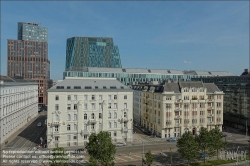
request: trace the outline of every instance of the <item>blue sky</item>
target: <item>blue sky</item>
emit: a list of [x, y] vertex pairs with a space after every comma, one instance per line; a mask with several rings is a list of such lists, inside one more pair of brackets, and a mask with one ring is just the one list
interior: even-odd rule
[[68, 1], [61, 2], [57, 1], [51, 2], [45, 1], [9, 2], [3, 1], [1, 5], [1, 74], [6, 76], [6, 43], [7, 39], [17, 39], [17, 22], [31, 22], [42, 23], [40, 25], [48, 28], [49, 55], [51, 74], [51, 79], [62, 79], [62, 75], [65, 68], [66, 39], [75, 36], [100, 37], [112, 37], [115, 43], [119, 48], [123, 68], [143, 68], [166, 69], [195, 70], [228, 71], [236, 75], [240, 75], [244, 68], [249, 68], [249, 1], [236, 2], [228, 1], [229, 2], [222, 1], [218, 2], [212, 1], [198, 2], [200, 1], [176, 2], [171, 1], [165, 2], [159, 1], [155, 2], [149, 1], [125, 1], [119, 2], [113, 1], [107, 2], [103, 1], [97, 2], [82, 1], [66, 2]]

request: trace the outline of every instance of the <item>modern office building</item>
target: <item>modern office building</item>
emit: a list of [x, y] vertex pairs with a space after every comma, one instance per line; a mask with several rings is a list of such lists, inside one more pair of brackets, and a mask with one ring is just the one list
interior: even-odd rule
[[75, 69], [85, 67], [101, 67], [116, 68], [120, 68], [122, 67], [118, 46], [114, 46], [113, 40], [112, 38], [94, 37], [73, 37], [67, 39], [66, 52], [66, 63], [65, 70], [70, 69]]
[[114, 143], [115, 142], [128, 142], [133, 141], [133, 115], [132, 111], [133, 103], [133, 90], [122, 84], [114, 78], [67, 78], [62, 81], [57, 83], [57, 84], [48, 90], [48, 108], [47, 131], [48, 148], [61, 147], [67, 147], [71, 146], [75, 147], [84, 146], [88, 141], [89, 136], [93, 133], [97, 133], [101, 131], [108, 131]]
[[37, 23], [22, 22], [18, 22], [18, 40], [29, 40], [34, 41], [47, 42], [48, 36], [48, 31], [46, 27], [42, 27]]
[[50, 62], [48, 59], [48, 52], [47, 33], [47, 29], [39, 26], [38, 24], [32, 23], [18, 23], [18, 40], [14, 40], [10, 39], [7, 40], [7, 75], [11, 77], [15, 77], [17, 76], [22, 77], [26, 79], [30, 79], [38, 82], [38, 98], [39, 106], [47, 105], [47, 95], [46, 91], [48, 88], [48, 82], [50, 79]]
[[146, 85], [133, 85], [134, 95], [138, 92], [141, 92], [141, 125], [151, 132], [163, 138], [175, 137], [179, 137], [186, 131], [191, 131], [195, 136], [201, 127], [205, 127], [209, 130], [213, 129], [216, 125], [222, 131], [223, 117], [223, 97], [224, 93], [218, 89], [216, 85], [212, 83], [192, 82], [187, 81], [185, 82], [180, 81], [178, 82], [167, 82], [162, 85], [158, 84], [156, 85], [152, 84]]
[[246, 124], [250, 129], [250, 119], [249, 121], [250, 113], [250, 75], [246, 73], [249, 72], [245, 70], [244, 74], [240, 76], [222, 76], [218, 77], [200, 78], [194, 78], [191, 80], [196, 81], [200, 80], [206, 83], [213, 83], [217, 85], [219, 89], [223, 91], [225, 93], [224, 98], [224, 124], [227, 126], [233, 127], [244, 131], [246, 130]]
[[10, 77], [4, 76], [0, 76], [0, 145], [4, 145], [8, 138], [26, 124], [30, 120], [35, 117], [38, 113], [38, 84], [29, 80], [21, 79]]
[[187, 71], [175, 70], [155, 69], [133, 68], [111, 68], [83, 67], [81, 68], [75, 68], [67, 69], [63, 74], [63, 78], [68, 77], [91, 77], [112, 78], [116, 78], [125, 85], [132, 87], [132, 85], [137, 85], [135, 84], [141, 83], [157, 81], [160, 83], [165, 81], [167, 80], [176, 81], [180, 80], [185, 81], [191, 80], [191, 78], [199, 78], [215, 76], [233, 76], [233, 74], [229, 72], [219, 71]]

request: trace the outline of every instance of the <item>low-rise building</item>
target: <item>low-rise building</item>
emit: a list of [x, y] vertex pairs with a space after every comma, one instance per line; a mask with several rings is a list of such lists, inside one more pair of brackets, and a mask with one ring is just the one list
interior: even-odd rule
[[133, 90], [124, 85], [114, 78], [66, 78], [66, 79], [58, 83], [50, 89], [48, 91], [48, 107], [47, 132], [48, 148], [53, 148], [58, 146], [62, 147], [77, 146], [84, 146], [88, 141], [89, 136], [93, 133], [97, 133], [101, 131], [105, 131], [109, 132], [113, 142], [129, 142], [133, 140], [133, 133], [132, 129], [133, 121], [132, 105], [133, 99]]
[[0, 132], [0, 145], [7, 143], [8, 138], [26, 124], [28, 121], [37, 116], [38, 112], [38, 83], [29, 80], [23, 79], [19, 79], [11, 77], [4, 76], [0, 76]]
[[175, 137], [179, 137], [186, 131], [190, 131], [194, 134], [198, 134], [197, 133], [201, 127], [205, 127], [209, 130], [213, 129], [216, 125], [222, 131], [223, 117], [223, 97], [224, 93], [218, 89], [216, 85], [212, 83], [192, 82], [167, 82], [162, 85], [137, 85], [133, 86], [134, 94], [136, 94], [139, 90], [141, 93], [141, 125], [147, 129], [152, 133], [157, 135], [163, 138]]

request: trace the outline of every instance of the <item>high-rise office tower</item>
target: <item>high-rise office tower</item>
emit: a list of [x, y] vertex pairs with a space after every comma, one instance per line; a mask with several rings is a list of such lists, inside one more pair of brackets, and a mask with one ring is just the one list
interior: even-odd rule
[[39, 106], [47, 105], [47, 94], [46, 90], [48, 89], [48, 82], [50, 78], [50, 62], [48, 59], [48, 53], [47, 32], [47, 28], [42, 27], [35, 23], [30, 23], [18, 22], [18, 40], [8, 39], [7, 42], [7, 75], [11, 77], [22, 77], [28, 79], [35, 80], [38, 84], [38, 102]]
[[67, 39], [66, 54], [66, 64], [65, 69], [74, 68], [76, 69], [84, 67], [100, 67], [117, 68], [121, 68], [122, 66], [118, 47], [114, 45], [113, 40], [112, 38], [92, 37], [73, 37]]

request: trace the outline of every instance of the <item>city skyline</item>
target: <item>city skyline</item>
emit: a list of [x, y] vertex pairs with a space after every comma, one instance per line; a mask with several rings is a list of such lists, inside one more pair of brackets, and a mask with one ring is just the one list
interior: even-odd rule
[[[75, 36], [86, 37], [111, 37], [119, 48], [122, 66], [125, 68], [146, 68], [163, 69], [196, 70], [227, 71], [237, 75], [242, 73], [244, 68], [249, 68], [249, 2], [161, 2], [142, 2], [2, 2], [1, 37], [1, 75], [6, 75], [6, 45], [7, 39], [16, 39], [17, 22], [34, 22], [39, 23], [44, 27], [48, 27], [48, 38], [49, 58], [51, 62], [51, 79], [62, 79], [65, 67], [66, 47], [66, 43], [67, 39]], [[35, 7], [39, 4], [39, 8]]]

